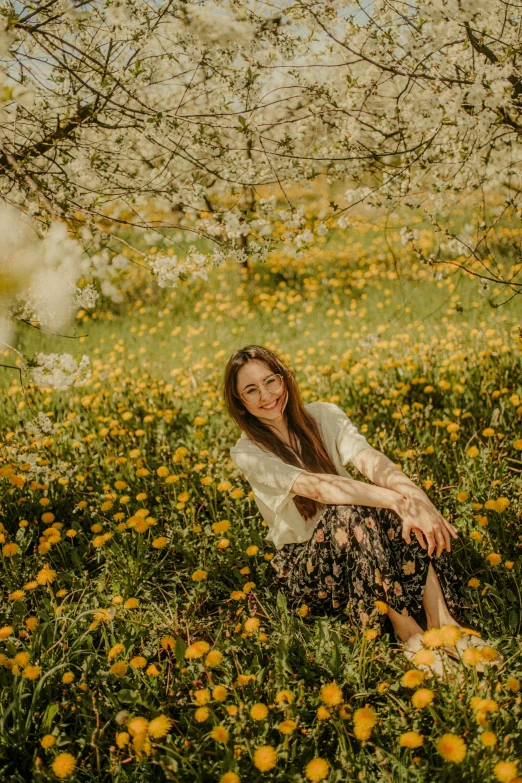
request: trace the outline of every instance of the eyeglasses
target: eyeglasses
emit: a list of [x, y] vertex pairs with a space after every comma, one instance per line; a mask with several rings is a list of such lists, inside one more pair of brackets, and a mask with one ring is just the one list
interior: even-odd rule
[[[265, 390], [275, 393], [279, 392], [283, 386], [283, 376], [280, 374], [274, 374], [264, 379], [263, 384]], [[250, 404], [255, 404], [261, 399], [261, 389], [257, 386], [253, 384], [239, 395], [242, 399]]]

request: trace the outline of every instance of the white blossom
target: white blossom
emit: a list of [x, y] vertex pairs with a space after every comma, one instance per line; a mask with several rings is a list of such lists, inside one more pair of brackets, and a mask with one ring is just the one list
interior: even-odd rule
[[40, 387], [47, 387], [59, 391], [63, 391], [73, 386], [83, 386], [90, 380], [91, 374], [87, 369], [91, 363], [87, 355], [83, 355], [79, 363], [71, 354], [60, 354], [53, 353], [49, 354], [38, 353], [37, 358], [38, 366], [33, 369], [33, 381]]
[[90, 309], [94, 308], [99, 298], [99, 294], [92, 284], [88, 284], [82, 288], [77, 288], [76, 291], [75, 304], [77, 308]]

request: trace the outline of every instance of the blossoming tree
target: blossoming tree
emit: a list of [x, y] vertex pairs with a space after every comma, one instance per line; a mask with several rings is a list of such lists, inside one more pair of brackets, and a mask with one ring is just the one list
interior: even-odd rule
[[[181, 276], [206, 276], [206, 267], [231, 257], [244, 264], [248, 258], [264, 260], [274, 244], [273, 219], [287, 226], [282, 238], [297, 253], [336, 226], [347, 227], [350, 210], [363, 202], [393, 211], [399, 206], [411, 207], [433, 223], [440, 238], [438, 249], [428, 257], [407, 224], [402, 235], [425, 264], [450, 263], [478, 276], [481, 285], [503, 284], [511, 297], [520, 292], [520, 247], [509, 248], [513, 263], [507, 275], [499, 272], [489, 238], [498, 221], [519, 219], [522, 208], [520, 166], [522, 119], [522, 76], [519, 70], [521, 5], [500, 0], [421, 0], [409, 6], [394, 0], [379, 0], [367, 6], [335, 0], [282, 0], [267, 4], [253, 0], [164, 0], [152, 4], [141, 0], [9, 2], [3, 5], [1, 34], [0, 197], [30, 215], [43, 243], [69, 242], [70, 269], [64, 284], [68, 296], [82, 296], [94, 305], [95, 287], [116, 300], [123, 296], [117, 277], [128, 262], [121, 252], [125, 242], [119, 229], [126, 226], [152, 243], [169, 242], [173, 227], [189, 238], [206, 237], [208, 253], [192, 246], [184, 256], [151, 256], [142, 249], [143, 265], [150, 268], [161, 285], [176, 285]], [[319, 177], [346, 189], [313, 226], [306, 224], [303, 209], [288, 196], [290, 183], [312, 183]], [[476, 197], [478, 220], [455, 230], [449, 219], [456, 203], [469, 194]], [[30, 282], [46, 262], [38, 261], [19, 290], [28, 293], [24, 306], [37, 314], [39, 286]], [[74, 287], [80, 276], [92, 278], [92, 287], [81, 295]], [[262, 186], [271, 186], [280, 199], [260, 197]], [[76, 239], [66, 237], [60, 224], [72, 229]], [[46, 266], [58, 280], [55, 261]], [[60, 314], [70, 310], [62, 296]], [[4, 301], [4, 322], [10, 317]]]

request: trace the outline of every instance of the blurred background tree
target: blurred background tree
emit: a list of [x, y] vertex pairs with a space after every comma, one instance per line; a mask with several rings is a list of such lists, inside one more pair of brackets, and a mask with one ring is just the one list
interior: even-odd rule
[[[521, 248], [515, 243], [497, 248], [489, 239], [500, 221], [519, 221], [522, 211], [520, 170], [522, 117], [520, 59], [521, 4], [493, 0], [486, 6], [473, 0], [424, 0], [407, 7], [398, 2], [350, 3], [334, 0], [262, 3], [234, 0], [168, 1], [151, 4], [138, 0], [79, 1], [51, 0], [44, 2], [6, 2], [1, 10], [0, 196], [6, 206], [20, 211], [24, 226], [0, 252], [4, 338], [14, 317], [53, 329], [52, 318], [40, 314], [56, 312], [56, 325], [62, 326], [78, 298], [94, 307], [98, 292], [118, 303], [126, 297], [122, 274], [130, 264], [122, 249], [133, 247], [133, 262], [153, 272], [162, 287], [205, 274], [207, 267], [232, 257], [247, 269], [249, 260], [263, 262], [276, 244], [287, 243], [295, 255], [337, 226], [347, 227], [350, 212], [364, 203], [390, 213], [405, 208], [431, 222], [441, 240], [428, 256], [405, 211], [403, 239], [426, 265], [452, 264], [478, 277], [483, 287], [502, 284], [511, 298], [521, 291]], [[329, 204], [311, 225], [291, 194], [295, 184], [314, 188], [319, 180], [332, 190]], [[467, 198], [479, 207], [475, 221], [453, 221], [453, 209]], [[63, 281], [63, 291], [44, 307], [39, 302]], [[171, 252], [152, 256], [147, 249], [158, 243]], [[499, 268], [498, 257], [511, 259], [507, 274]], [[13, 272], [13, 252], [26, 261]], [[5, 212], [4, 226], [13, 225], [13, 211]]]

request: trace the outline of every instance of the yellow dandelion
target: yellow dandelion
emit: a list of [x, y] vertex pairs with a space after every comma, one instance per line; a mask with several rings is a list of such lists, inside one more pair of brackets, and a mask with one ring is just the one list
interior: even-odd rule
[[436, 648], [441, 646], [444, 644], [441, 638], [440, 633], [440, 629], [436, 628], [433, 628], [428, 630], [423, 633], [423, 642], [426, 646]]
[[188, 646], [184, 653], [184, 657], [188, 659], [196, 659], [201, 657], [210, 650], [210, 645], [205, 641], [197, 641]]
[[0, 627], [0, 640], [5, 639], [12, 635], [14, 632], [14, 628], [11, 626], [2, 626], [4, 627]]
[[221, 776], [219, 783], [240, 783], [240, 779], [238, 774], [232, 771], [228, 771]]
[[150, 721], [147, 729], [149, 736], [155, 739], [162, 738], [168, 734], [174, 722], [168, 716], [160, 715]]
[[211, 527], [214, 533], [225, 533], [230, 527], [230, 520], [223, 520], [213, 523]]
[[290, 690], [284, 689], [285, 690], [278, 691], [275, 696], [275, 702], [279, 705], [287, 703], [287, 704], [291, 704], [294, 702], [295, 698], [293, 694]]
[[129, 744], [130, 736], [127, 732], [118, 732], [116, 735], [116, 743], [119, 748], [122, 749], [127, 745]]
[[465, 649], [462, 655], [462, 659], [466, 666], [475, 666], [482, 662], [482, 658], [481, 653], [479, 649], [474, 647], [470, 647]]
[[162, 668], [157, 665], [158, 664], [153, 663], [148, 666], [146, 670], [146, 674], [149, 676], [154, 677], [158, 677], [162, 672]]
[[[49, 566], [45, 566], [37, 573], [36, 580], [39, 585], [45, 585], [52, 584], [56, 576], [56, 571], [52, 570]], [[65, 755], [70, 755], [69, 753]]]
[[322, 705], [320, 705], [317, 709], [316, 713], [319, 720], [325, 720], [329, 719], [331, 714], [329, 709]]
[[409, 688], [416, 688], [423, 682], [424, 678], [424, 672], [417, 669], [413, 669], [408, 671], [402, 676], [401, 681], [402, 685]]
[[482, 744], [486, 747], [494, 747], [497, 743], [497, 736], [493, 732], [489, 731], [484, 731], [480, 736], [480, 740]]
[[500, 554], [496, 553], [490, 553], [486, 558], [489, 563], [493, 566], [497, 566], [501, 563], [502, 559]]
[[205, 722], [208, 718], [210, 714], [209, 708], [205, 707], [200, 707], [195, 711], [194, 716], [196, 721], [202, 723], [200, 722]]
[[123, 603], [124, 608], [131, 609], [136, 609], [140, 602], [139, 599], [135, 598], [129, 598]]
[[238, 674], [237, 681], [238, 685], [247, 685], [250, 681], [255, 679], [255, 675], [251, 674]]
[[258, 554], [259, 550], [259, 547], [255, 545], [250, 545], [246, 550], [246, 552], [247, 556], [252, 557]]
[[162, 649], [169, 650], [174, 650], [176, 645], [176, 640], [172, 635], [167, 635], [162, 637], [160, 641], [160, 645]]
[[222, 481], [224, 482], [220, 482], [217, 486], [218, 491], [226, 491], [231, 488], [232, 484], [228, 481]]
[[509, 677], [506, 682], [506, 687], [512, 692], [517, 693], [520, 689], [521, 684], [519, 679], [513, 677]]
[[468, 582], [468, 586], [473, 587], [471, 588], [476, 588], [480, 586], [480, 580], [476, 578], [470, 578]]
[[309, 613], [309, 609], [308, 605], [302, 603], [298, 610], [298, 614], [303, 618], [307, 616]]
[[440, 638], [442, 641], [443, 645], [453, 646], [461, 639], [462, 633], [459, 627], [454, 625], [443, 625], [439, 631]]
[[297, 727], [297, 722], [291, 719], [287, 719], [282, 721], [278, 724], [278, 728], [281, 733], [285, 735], [291, 734]]
[[191, 576], [192, 580], [198, 582], [203, 581], [207, 579], [207, 574], [206, 570], [198, 569]]
[[16, 554], [20, 551], [20, 548], [18, 544], [14, 543], [6, 543], [2, 549], [4, 556], [11, 557]]
[[41, 673], [41, 667], [36, 665], [29, 665], [25, 667], [25, 668], [22, 676], [27, 679], [33, 680], [39, 677]]
[[277, 754], [275, 748], [269, 745], [265, 745], [256, 749], [254, 753], [253, 760], [254, 766], [262, 772], [269, 771], [277, 765]]
[[353, 716], [354, 728], [354, 733], [357, 739], [362, 740], [366, 740], [370, 737], [372, 729], [377, 722], [377, 716], [374, 710], [370, 707], [364, 707], [356, 710]]
[[26, 617], [25, 623], [27, 630], [31, 632], [35, 630], [39, 623], [39, 621], [37, 617], [31, 616], [27, 618]]
[[509, 498], [504, 497], [499, 497], [495, 502], [495, 510], [500, 513], [510, 506], [510, 502]]
[[493, 771], [497, 780], [501, 783], [511, 783], [518, 775], [517, 766], [518, 768], [518, 762], [503, 761], [499, 761], [494, 767]]
[[[432, 666], [435, 662], [435, 654], [430, 650], [424, 648], [415, 653], [411, 661], [417, 666], [425, 665], [426, 666]], [[405, 687], [411, 687], [410, 685]], [[416, 685], [412, 687], [417, 687]]]
[[110, 671], [113, 675], [122, 677], [126, 675], [127, 671], [127, 664], [123, 661], [117, 661], [110, 667]]
[[400, 746], [412, 749], [422, 746], [423, 742], [423, 735], [415, 731], [409, 731], [400, 735], [399, 740]]
[[164, 548], [168, 543], [168, 538], [164, 537], [165, 536], [160, 536], [152, 541], [152, 547], [158, 549]]
[[305, 768], [305, 774], [308, 779], [314, 783], [318, 783], [326, 778], [329, 774], [330, 766], [328, 762], [323, 758], [317, 757], [308, 762]]
[[110, 650], [108, 654], [108, 657], [109, 661], [112, 660], [117, 657], [124, 652], [125, 648], [123, 644], [121, 643], [116, 643]]
[[489, 646], [485, 646], [480, 649], [482, 661], [487, 662], [495, 661], [498, 657], [498, 653], [493, 647]]
[[212, 691], [212, 698], [215, 700], [220, 702], [225, 701], [228, 695], [228, 692], [226, 687], [222, 685], [216, 685]]
[[338, 684], [334, 680], [334, 682], [323, 685], [318, 696], [327, 706], [332, 707], [341, 704], [343, 701], [343, 693]]
[[254, 633], [260, 627], [260, 622], [259, 618], [255, 617], [251, 617], [246, 620], [244, 627], [245, 632], [248, 634]]
[[76, 764], [75, 758], [71, 753], [64, 752], [57, 755], [51, 766], [52, 770], [56, 777], [63, 779], [70, 776], [74, 772]]
[[73, 682], [75, 678], [75, 677], [74, 673], [69, 671], [70, 672], [65, 672], [62, 676], [62, 683], [65, 684], [69, 684]]
[[48, 735], [44, 735], [40, 741], [40, 746], [41, 744], [42, 748], [47, 749], [51, 747], [55, 744], [56, 740], [55, 736], [54, 736], [50, 734], [46, 734]]
[[379, 600], [375, 600], [374, 602], [377, 609], [379, 613], [384, 615], [388, 613], [389, 608], [388, 604], [384, 602]]
[[130, 718], [127, 723], [127, 729], [129, 733], [133, 738], [141, 734], [146, 734], [148, 729], [149, 721], [145, 718], [140, 716], [136, 716]]
[[444, 733], [437, 741], [437, 752], [446, 760], [455, 763], [461, 763], [466, 756], [467, 748], [466, 744], [460, 736], [450, 733]]
[[129, 662], [130, 666], [134, 669], [141, 669], [145, 667], [147, 663], [147, 661], [145, 657], [141, 656], [134, 656]]
[[470, 699], [470, 705], [473, 710], [477, 711], [488, 712], [493, 713], [499, 711], [499, 706], [497, 702], [493, 699], [483, 698], [475, 696]]
[[26, 651], [21, 651], [14, 656], [13, 661], [14, 664], [23, 667], [29, 663], [30, 659], [30, 654]]
[[420, 688], [412, 695], [411, 700], [413, 706], [417, 709], [422, 709], [427, 706], [434, 700], [435, 694], [433, 690], [425, 688]]
[[229, 737], [229, 733], [227, 729], [223, 725], [219, 725], [214, 727], [210, 733], [211, 738], [215, 740], [220, 743], [225, 744], [228, 742]]
[[207, 667], [212, 668], [219, 666], [223, 659], [223, 654], [218, 650], [210, 650], [205, 659], [205, 663]]
[[205, 688], [201, 688], [196, 691], [194, 695], [194, 702], [201, 706], [206, 704], [210, 701], [211, 697], [209, 689]]
[[268, 712], [268, 707], [264, 704], [260, 703], [256, 703], [251, 707], [250, 711], [250, 715], [252, 719], [260, 721], [266, 719]]

